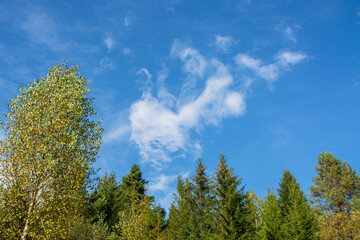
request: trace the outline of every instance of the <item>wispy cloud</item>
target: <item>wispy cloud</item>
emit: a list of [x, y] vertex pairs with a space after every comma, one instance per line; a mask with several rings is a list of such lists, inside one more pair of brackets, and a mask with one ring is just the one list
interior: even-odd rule
[[37, 44], [42, 44], [48, 46], [51, 50], [58, 51], [62, 51], [67, 49], [70, 45], [69, 43], [65, 43], [60, 40], [60, 35], [58, 31], [63, 28], [52, 16], [42, 9], [36, 9], [32, 8], [30, 12], [30, 10], [25, 13], [24, 18], [21, 24], [20, 23], [20, 28], [28, 35], [29, 40]]
[[108, 51], [109, 53], [113, 47], [115, 43], [115, 40], [110, 36], [108, 36], [103, 39], [103, 40], [106, 47]]
[[177, 180], [178, 176], [180, 176], [184, 179], [189, 177], [190, 173], [190, 171], [186, 171], [188, 172], [184, 172], [177, 175], [168, 175], [160, 174], [156, 177], [152, 179], [154, 180], [150, 183], [149, 187], [149, 191], [152, 193], [156, 193], [154, 192], [160, 193], [160, 196], [159, 201], [160, 205], [166, 209], [170, 209], [170, 204], [176, 191], [176, 187], [175, 189], [173, 182]]
[[94, 73], [97, 74], [103, 72], [103, 71], [114, 70], [116, 67], [115, 63], [110, 58], [106, 57], [100, 60], [100, 64], [99, 66], [95, 68]]
[[309, 57], [309, 56], [300, 52], [295, 52], [285, 51], [278, 54], [274, 57], [275, 61], [270, 64], [263, 64], [261, 60], [257, 59], [245, 54], [238, 54], [235, 58], [235, 62], [240, 66], [246, 67], [254, 72], [254, 74], [264, 79], [270, 83], [277, 81], [282, 72], [288, 70], [290, 66], [294, 65]]
[[177, 57], [179, 57], [184, 64], [182, 68], [184, 72], [191, 74], [197, 77], [203, 77], [207, 63], [204, 58], [197, 50], [192, 48], [185, 45], [181, 42], [177, 40], [175, 40], [171, 50], [171, 55]]
[[105, 143], [112, 142], [123, 139], [130, 136], [131, 132], [131, 128], [129, 124], [125, 123], [121, 124], [120, 125], [120, 126], [110, 130], [110, 132], [106, 133], [104, 136], [103, 140]]
[[123, 21], [123, 25], [126, 27], [130, 27], [129, 26], [132, 22], [132, 18], [130, 17], [125, 17]]
[[165, 191], [169, 189], [169, 185], [170, 185], [177, 179], [178, 175], [173, 175], [167, 176], [169, 175], [160, 174], [151, 182], [149, 186], [149, 190], [153, 193], [156, 191]]
[[130, 51], [131, 52], [130, 48], [124, 48], [122, 52], [123, 55], [130, 55]]
[[[192, 96], [191, 100], [183, 101], [181, 92], [177, 98], [171, 94], [163, 87], [161, 88], [162, 94], [154, 95], [153, 93], [155, 89], [149, 88], [143, 92], [142, 97], [131, 106], [130, 111], [130, 120], [132, 131], [131, 139], [138, 145], [140, 153], [144, 162], [150, 162], [159, 167], [165, 162], [169, 162], [174, 158], [183, 154], [196, 151], [197, 153], [200, 147], [199, 143], [190, 139], [190, 132], [208, 124], [217, 124], [223, 119], [230, 116], [237, 116], [243, 114], [245, 110], [245, 104], [244, 95], [241, 91], [232, 90], [233, 86], [233, 78], [227, 66], [216, 59], [207, 59], [203, 56], [195, 49], [179, 43], [175, 41], [171, 53], [173, 56], [177, 56], [183, 63], [183, 68], [184, 73], [200, 78], [206, 75], [205, 86], [198, 95]], [[150, 80], [151, 76], [147, 70], [143, 69], [141, 70]]]
[[295, 43], [297, 42], [297, 39], [295, 33], [300, 27], [301, 26], [297, 25], [290, 26], [284, 21], [283, 20], [280, 24], [275, 27], [275, 31], [276, 30], [282, 33], [286, 39]]
[[233, 39], [229, 36], [225, 36], [217, 35], [215, 37], [215, 45], [225, 53], [227, 53], [230, 48], [233, 44], [234, 43]]

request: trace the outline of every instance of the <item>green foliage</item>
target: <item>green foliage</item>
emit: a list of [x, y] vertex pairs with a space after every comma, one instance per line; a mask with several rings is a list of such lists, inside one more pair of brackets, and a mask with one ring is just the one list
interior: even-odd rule
[[314, 202], [318, 204], [319, 209], [321, 210], [319, 218], [319, 236], [324, 239], [360, 239], [360, 226], [358, 222], [360, 219], [359, 209], [360, 203], [360, 178], [347, 162], [341, 162], [341, 160], [334, 157], [333, 153], [321, 153], [318, 157], [318, 164], [315, 169], [318, 175], [313, 178], [314, 186], [309, 187], [312, 193]]
[[73, 218], [78, 215], [82, 208], [86, 194], [86, 188], [90, 182], [89, 178], [93, 171], [91, 166], [95, 159], [101, 143], [101, 132], [100, 123], [90, 119], [96, 113], [92, 107], [92, 99], [85, 96], [91, 91], [87, 87], [86, 78], [78, 72], [77, 67], [72, 68], [63, 64], [50, 68], [47, 77], [43, 77], [30, 84], [25, 88], [20, 88], [20, 93], [9, 102], [8, 107], [7, 120], [1, 124], [6, 133], [6, 139], [1, 143], [0, 152], [0, 165], [1, 173], [0, 196], [2, 196], [0, 206], [0, 227], [7, 239], [46, 238], [61, 238], [65, 236]]
[[93, 222], [103, 222], [106, 227], [111, 230], [115, 225], [118, 221], [118, 213], [121, 208], [120, 201], [119, 201], [121, 190], [119, 185], [116, 181], [116, 177], [114, 173], [108, 174], [107, 171], [99, 182], [94, 192], [91, 193], [90, 198], [90, 206], [88, 210], [88, 214], [92, 221]]
[[255, 190], [251, 190], [248, 194], [247, 196], [250, 213], [249, 218], [249, 222], [252, 224], [251, 229], [253, 229], [255, 231], [255, 235], [259, 228], [260, 222], [260, 201], [255, 192], [253, 191]]
[[317, 229], [317, 225], [314, 212], [312, 210], [304, 194], [296, 180], [289, 170], [286, 169], [280, 182], [278, 191], [279, 195], [279, 204], [281, 211], [283, 220], [282, 227], [282, 232], [284, 235], [283, 239], [314, 239], [316, 234]]
[[165, 230], [167, 226], [167, 223], [165, 219], [166, 215], [166, 213], [164, 209], [159, 206], [161, 205], [153, 205], [153, 207], [149, 209], [148, 216], [148, 221], [150, 228], [150, 234], [149, 239], [165, 239]]
[[123, 201], [123, 206], [127, 206], [131, 205], [132, 199], [136, 199], [140, 201], [145, 195], [146, 190], [145, 185], [149, 182], [142, 178], [142, 172], [139, 165], [135, 164], [133, 164], [129, 173], [129, 174], [123, 177], [121, 185], [121, 201]]
[[221, 154], [215, 175], [215, 183], [214, 192], [216, 197], [215, 204], [215, 214], [217, 229], [219, 229], [216, 236], [220, 239], [247, 239], [251, 236], [255, 230], [254, 225], [255, 220], [252, 216], [250, 205], [250, 201], [247, 199], [247, 195], [244, 191], [244, 186], [239, 188], [242, 180], [235, 175], [233, 169], [228, 167], [224, 154]]
[[282, 215], [284, 218], [288, 214], [292, 204], [291, 194], [289, 193], [293, 190], [291, 188], [294, 184], [295, 179], [294, 177], [289, 170], [285, 169], [283, 173], [283, 177], [280, 181], [278, 192], [279, 198], [279, 204], [281, 209]]
[[[285, 209], [281, 210], [287, 214], [283, 217], [282, 232], [284, 235], [283, 239], [296, 239], [303, 240], [312, 239], [316, 239], [317, 224], [314, 212], [311, 209], [304, 194], [300, 188], [300, 185], [296, 181], [293, 177], [292, 181], [288, 182], [288, 185], [284, 184], [282, 185], [288, 189], [287, 202], [285, 202], [280, 196], [279, 203], [284, 203]], [[285, 172], [284, 175], [285, 178]]]
[[213, 221], [214, 199], [212, 192], [212, 185], [211, 181], [209, 177], [206, 173], [206, 167], [200, 158], [197, 163], [196, 174], [192, 178], [192, 196], [190, 199], [191, 208], [190, 223], [190, 238], [197, 239], [212, 239], [215, 231]]
[[215, 231], [213, 211], [214, 211], [214, 198], [212, 192], [212, 184], [210, 179], [206, 172], [206, 168], [203, 161], [200, 158], [197, 163], [196, 174], [191, 178], [192, 182], [190, 182], [186, 179], [178, 178], [177, 189], [174, 202], [171, 204], [169, 219], [169, 226], [167, 234], [169, 239], [213, 239], [215, 236]]
[[176, 192], [173, 203], [171, 205], [169, 212], [169, 219], [168, 221], [169, 225], [167, 231], [167, 237], [170, 239], [189, 239], [190, 233], [191, 232], [190, 225], [190, 217], [192, 213], [191, 210], [191, 197], [192, 199], [191, 193], [192, 189], [188, 179], [183, 180], [180, 176], [178, 178]]
[[282, 224], [283, 220], [282, 218], [281, 209], [278, 203], [278, 198], [274, 192], [268, 189], [264, 200], [260, 204], [261, 211], [261, 216], [260, 229], [259, 233], [260, 239], [278, 240], [283, 239], [282, 228]]
[[150, 233], [150, 225], [148, 221], [149, 208], [151, 204], [151, 199], [146, 196], [139, 200], [136, 198], [132, 198], [132, 203], [130, 209], [126, 209], [119, 212], [119, 223], [118, 227], [120, 231], [121, 239], [128, 240], [140, 240], [149, 239]]
[[340, 159], [335, 158], [332, 153], [321, 153], [318, 157], [318, 164], [315, 169], [318, 176], [312, 178], [315, 185], [310, 187], [315, 203], [317, 203], [322, 210], [341, 213], [344, 212], [351, 213], [351, 200], [355, 197], [359, 196], [360, 192], [360, 178], [345, 160], [343, 163]]

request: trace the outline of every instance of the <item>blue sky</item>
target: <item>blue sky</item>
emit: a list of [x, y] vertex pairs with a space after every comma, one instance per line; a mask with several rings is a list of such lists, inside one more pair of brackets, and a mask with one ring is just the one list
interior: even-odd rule
[[247, 190], [253, 189], [262, 198], [268, 187], [276, 187], [285, 167], [294, 173], [306, 193], [314, 175], [317, 155], [324, 151], [333, 152], [337, 158], [348, 161], [359, 173], [360, 166], [360, 2], [339, 0], [293, 1], [244, 0], [236, 1], [206, 1], [147, 1], [1, 1], [0, 9], [0, 112], [6, 112], [6, 101], [18, 93], [18, 86], [46, 74], [49, 67], [65, 60], [71, 65], [78, 65], [80, 71], [88, 78], [98, 118], [103, 120], [104, 141], [96, 167], [116, 173], [119, 178], [128, 172], [133, 162], [140, 164], [149, 183], [148, 189], [164, 207], [169, 205], [178, 175], [192, 176], [196, 159], [200, 157], [205, 160], [210, 174], [214, 173], [220, 152], [226, 155], [229, 164], [243, 180]]

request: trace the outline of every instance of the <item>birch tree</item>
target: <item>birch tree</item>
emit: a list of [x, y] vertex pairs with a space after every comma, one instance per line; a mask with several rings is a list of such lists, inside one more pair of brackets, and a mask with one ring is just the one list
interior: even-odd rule
[[70, 67], [66, 64], [60, 64], [50, 68], [46, 77], [42, 77], [20, 90], [19, 94], [8, 102], [7, 120], [1, 123], [7, 137], [1, 142], [0, 149], [1, 156], [0, 161], [1, 176], [0, 193], [0, 230], [6, 239], [53, 239], [66, 238], [68, 228], [72, 223], [73, 216], [78, 214], [84, 201], [86, 189], [90, 182], [90, 176], [93, 172], [92, 163], [96, 160], [96, 156], [101, 144], [101, 133], [100, 122], [92, 119], [95, 112], [92, 106], [92, 99], [86, 96], [91, 90], [86, 88], [87, 82], [85, 77], [79, 73], [77, 67]]

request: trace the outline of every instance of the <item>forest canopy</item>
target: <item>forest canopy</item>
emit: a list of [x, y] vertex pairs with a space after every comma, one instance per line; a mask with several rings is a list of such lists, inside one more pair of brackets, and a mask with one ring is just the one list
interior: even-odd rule
[[198, 159], [195, 165], [194, 175], [190, 177], [178, 177], [176, 189], [168, 212], [157, 203], [147, 190], [148, 180], [144, 179], [140, 165], [133, 163], [129, 173], [119, 181], [114, 173], [105, 172], [99, 180], [95, 178], [96, 170], [93, 166], [102, 143], [102, 133], [101, 122], [94, 120], [96, 112], [92, 106], [94, 100], [88, 97], [87, 79], [79, 72], [77, 67], [70, 67], [65, 63], [50, 68], [47, 75], [19, 89], [19, 94], [8, 102], [7, 120], [0, 123], [6, 135], [0, 145], [0, 239], [262, 239], [360, 239], [360, 178], [346, 161], [342, 161], [329, 152], [320, 153], [317, 159], [316, 174], [313, 178], [313, 186], [309, 187], [311, 194], [306, 194], [293, 174], [288, 169], [284, 170], [277, 189], [268, 187], [266, 196], [260, 200], [254, 191], [246, 191], [244, 181], [228, 163], [225, 155], [221, 154], [214, 175], [209, 175], [205, 160]]

